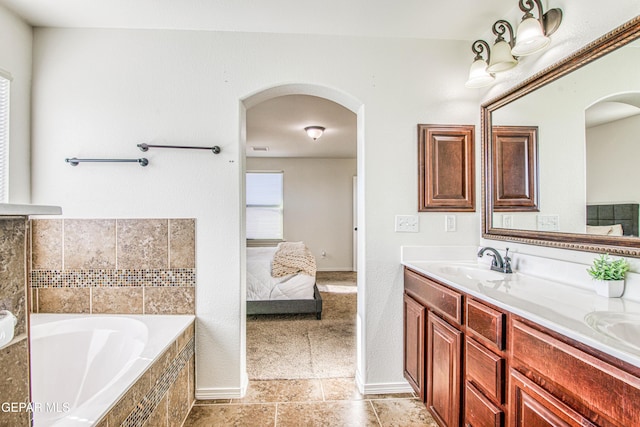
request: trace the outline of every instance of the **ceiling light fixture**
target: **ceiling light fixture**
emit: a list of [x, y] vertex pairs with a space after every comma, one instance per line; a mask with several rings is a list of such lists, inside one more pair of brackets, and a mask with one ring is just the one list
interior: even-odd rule
[[[478, 88], [486, 86], [494, 82], [495, 76], [487, 71], [487, 63], [490, 59], [490, 52], [489, 45], [483, 40], [476, 40], [472, 45], [472, 50], [476, 55], [469, 71], [469, 77], [465, 85], [468, 88]], [[486, 50], [487, 56], [487, 61], [482, 57], [482, 53]]]
[[[510, 23], [504, 20], [498, 20], [493, 25], [493, 32], [497, 37], [491, 51], [491, 56], [487, 71], [491, 73], [506, 71], [516, 66], [518, 62], [512, 53], [512, 48], [514, 44], [514, 35], [513, 28]], [[509, 34], [509, 41], [507, 42], [503, 37], [508, 30]]]
[[[539, 52], [547, 47], [551, 41], [549, 36], [555, 32], [562, 22], [562, 11], [558, 8], [551, 9], [545, 13], [540, 0], [519, 0], [519, 8], [525, 13], [517, 29], [516, 42], [512, 49], [512, 54], [516, 56], [527, 56]], [[531, 12], [534, 8], [534, 6], [538, 7], [539, 16], [537, 20]]]
[[320, 126], [309, 126], [304, 128], [304, 129], [309, 137], [313, 139], [314, 141], [321, 137], [323, 134], [325, 130], [325, 128]]

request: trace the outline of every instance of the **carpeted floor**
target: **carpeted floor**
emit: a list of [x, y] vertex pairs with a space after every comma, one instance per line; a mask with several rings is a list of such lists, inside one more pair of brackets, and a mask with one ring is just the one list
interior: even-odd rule
[[316, 320], [314, 315], [271, 315], [251, 316], [247, 318], [247, 369], [250, 380], [295, 379], [350, 377], [355, 376], [355, 328], [356, 312], [355, 273], [331, 272], [318, 272], [317, 285], [330, 292], [320, 290], [324, 302], [322, 320]]

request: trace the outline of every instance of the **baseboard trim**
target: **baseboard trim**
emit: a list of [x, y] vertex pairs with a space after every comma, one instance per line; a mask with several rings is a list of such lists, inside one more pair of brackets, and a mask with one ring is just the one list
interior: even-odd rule
[[322, 268], [317, 268], [317, 271], [324, 272], [332, 272], [336, 271], [341, 272], [353, 272], [353, 271], [352, 267], [335, 268], [329, 267], [326, 267]]
[[402, 382], [394, 383], [380, 383], [358, 384], [358, 388], [365, 394], [391, 394], [412, 393], [413, 390], [407, 381]]
[[207, 400], [230, 399], [238, 399], [243, 397], [246, 393], [246, 385], [240, 387], [226, 388], [197, 388], [195, 392], [195, 396], [196, 400]]

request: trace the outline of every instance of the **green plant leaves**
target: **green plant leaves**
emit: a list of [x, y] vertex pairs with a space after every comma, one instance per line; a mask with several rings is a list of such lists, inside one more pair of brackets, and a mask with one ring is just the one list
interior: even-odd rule
[[601, 254], [599, 258], [594, 259], [593, 264], [587, 271], [593, 278], [601, 280], [623, 280], [627, 271], [628, 271], [630, 266], [625, 259], [621, 258], [615, 260], [610, 258], [608, 254]]

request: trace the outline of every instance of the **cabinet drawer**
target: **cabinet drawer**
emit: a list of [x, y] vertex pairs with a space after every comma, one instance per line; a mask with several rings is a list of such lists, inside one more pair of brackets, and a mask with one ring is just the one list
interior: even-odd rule
[[477, 389], [471, 384], [467, 382], [465, 389], [465, 427], [500, 427], [504, 425], [504, 414], [502, 410], [491, 402]]
[[505, 314], [499, 311], [489, 307], [475, 300], [467, 299], [466, 304], [466, 321], [467, 331], [474, 335], [484, 343], [498, 351], [504, 350], [505, 344]]
[[435, 282], [410, 270], [405, 269], [405, 273], [404, 282], [405, 290], [411, 297], [439, 314], [451, 322], [460, 325], [462, 321], [462, 295], [451, 289]]
[[572, 408], [599, 425], [635, 426], [640, 418], [640, 379], [589, 354], [519, 321], [513, 321], [509, 336], [513, 355], [510, 367], [524, 373], [547, 391]]
[[479, 343], [468, 337], [465, 339], [466, 375], [467, 380], [477, 386], [498, 403], [504, 403], [504, 368], [505, 364], [503, 358], [494, 354]]

